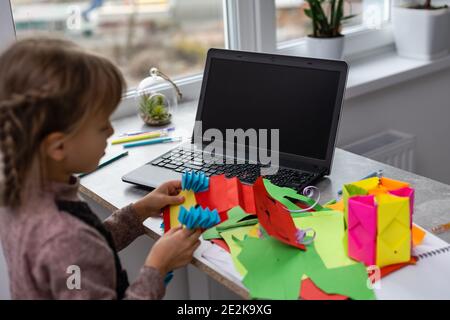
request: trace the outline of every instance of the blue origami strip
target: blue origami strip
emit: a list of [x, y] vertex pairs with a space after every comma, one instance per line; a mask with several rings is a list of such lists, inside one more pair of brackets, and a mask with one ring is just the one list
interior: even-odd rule
[[191, 190], [195, 192], [199, 192], [207, 190], [209, 186], [209, 177], [206, 176], [204, 172], [187, 171], [189, 172], [183, 172], [181, 181], [182, 183], [182, 189], [185, 190]]
[[185, 207], [181, 206], [180, 209], [178, 219], [181, 224], [185, 225], [188, 229], [192, 229], [201, 228], [207, 229], [219, 223], [220, 222], [220, 218], [217, 210], [215, 209], [211, 211], [208, 207], [204, 209], [199, 206], [197, 207], [191, 207], [188, 211]]

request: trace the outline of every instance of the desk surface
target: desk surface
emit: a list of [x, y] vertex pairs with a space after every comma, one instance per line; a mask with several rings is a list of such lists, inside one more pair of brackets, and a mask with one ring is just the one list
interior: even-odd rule
[[[336, 149], [331, 175], [321, 180], [317, 185], [321, 191], [321, 198], [325, 201], [333, 199], [344, 183], [358, 180], [372, 172], [382, 169], [386, 176], [411, 183], [416, 190], [414, 222], [427, 230], [438, 224], [450, 222], [450, 186], [433, 180], [410, 173], [345, 151], [340, 149]], [[176, 146], [176, 143], [168, 143], [130, 149], [129, 155], [81, 179], [81, 192], [107, 209], [113, 211], [137, 200], [149, 191], [128, 184], [121, 181], [121, 177], [133, 169], [145, 164], [154, 158]], [[193, 264], [201, 270], [233, 291], [244, 298], [248, 298], [248, 293], [241, 283], [230, 277], [198, 254], [195, 254]], [[179, 110], [171, 126], [176, 126], [173, 136], [191, 137], [194, 122], [197, 102], [193, 101], [179, 106]], [[123, 132], [136, 130], [144, 128], [143, 123], [137, 115], [112, 122], [115, 129], [114, 137]], [[148, 235], [153, 238], [159, 238], [162, 232], [160, 227], [161, 219], [150, 218], [149, 224]], [[109, 145], [107, 152], [122, 149], [120, 145]], [[450, 243], [450, 233], [444, 233], [441, 238]]]

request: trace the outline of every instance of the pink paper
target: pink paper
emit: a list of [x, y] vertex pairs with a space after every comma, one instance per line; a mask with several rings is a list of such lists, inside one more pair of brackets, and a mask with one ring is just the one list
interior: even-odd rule
[[367, 265], [374, 265], [376, 261], [376, 246], [377, 224], [377, 209], [375, 203], [375, 198], [373, 194], [368, 196], [355, 196], [350, 198], [348, 202], [348, 253], [350, 257]]

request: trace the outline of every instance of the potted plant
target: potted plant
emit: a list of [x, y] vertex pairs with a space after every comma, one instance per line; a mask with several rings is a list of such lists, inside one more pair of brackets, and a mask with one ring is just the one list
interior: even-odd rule
[[170, 123], [171, 119], [171, 114], [169, 113], [167, 100], [164, 95], [160, 94], [154, 94], [150, 96], [146, 94], [141, 96], [141, 100], [139, 104], [141, 117], [146, 124], [152, 126], [159, 126], [164, 125]]
[[304, 10], [305, 14], [312, 20], [312, 25], [313, 33], [307, 37], [307, 51], [309, 56], [321, 58], [334, 59], [341, 59], [342, 57], [344, 46], [344, 36], [341, 34], [343, 21], [348, 20], [356, 15], [352, 15], [344, 16], [344, 0], [306, 0], [310, 7]]
[[425, 60], [432, 60], [448, 55], [450, 42], [449, 40], [450, 36], [450, 13], [447, 5], [437, 6], [432, 5], [431, 0], [424, 0], [419, 3], [415, 2], [407, 1], [405, 5], [394, 6], [392, 16], [395, 41], [398, 54], [404, 57]]

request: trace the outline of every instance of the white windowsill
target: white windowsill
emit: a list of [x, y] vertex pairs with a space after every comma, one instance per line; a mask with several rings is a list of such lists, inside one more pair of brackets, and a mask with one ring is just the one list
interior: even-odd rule
[[[345, 99], [350, 99], [407, 81], [415, 79], [450, 67], [450, 55], [440, 59], [432, 61], [423, 61], [404, 58], [398, 56], [393, 47], [390, 50], [364, 57], [358, 60], [351, 61], [348, 78]], [[202, 75], [197, 75], [186, 81], [175, 81], [190, 100], [197, 99], [199, 94]], [[115, 119], [126, 116], [132, 115], [136, 113], [135, 102], [133, 97], [124, 97], [119, 109], [114, 117]]]
[[390, 51], [366, 57], [356, 61], [350, 62], [350, 69], [347, 84], [345, 99], [349, 99], [407, 81], [450, 67], [450, 55], [434, 61], [423, 61], [410, 59], [399, 57], [393, 49]]

